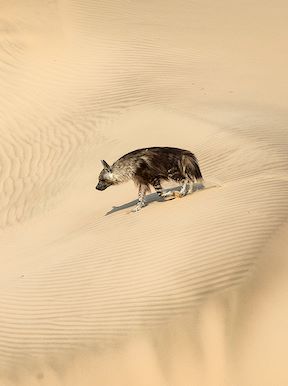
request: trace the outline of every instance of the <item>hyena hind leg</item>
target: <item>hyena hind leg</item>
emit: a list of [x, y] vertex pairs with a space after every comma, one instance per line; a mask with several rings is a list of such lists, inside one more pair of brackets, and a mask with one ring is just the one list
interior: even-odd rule
[[185, 179], [182, 182], [182, 184], [181, 188], [179, 192], [179, 196], [182, 197], [188, 194], [188, 193], [190, 186], [190, 181], [189, 179]]
[[164, 192], [159, 179], [156, 179], [152, 181], [152, 185], [154, 188], [158, 196], [164, 199], [168, 199], [175, 198], [173, 192], [169, 191], [168, 192]]
[[187, 194], [190, 194], [197, 190], [200, 190], [205, 188], [204, 182], [202, 178], [194, 180], [189, 180], [187, 192]]
[[193, 192], [194, 183], [192, 182], [194, 181], [189, 178], [185, 178], [187, 179], [182, 180], [181, 188], [180, 191], [176, 191], [175, 194], [176, 197], [181, 198]]
[[135, 207], [132, 211], [132, 212], [136, 212], [140, 210], [145, 206], [146, 206], [145, 197], [145, 195], [147, 191], [148, 187], [145, 185], [141, 184], [139, 187], [138, 196], [138, 201]]
[[188, 183], [187, 190], [187, 194], [191, 194], [194, 190], [194, 180], [192, 180], [190, 179]]

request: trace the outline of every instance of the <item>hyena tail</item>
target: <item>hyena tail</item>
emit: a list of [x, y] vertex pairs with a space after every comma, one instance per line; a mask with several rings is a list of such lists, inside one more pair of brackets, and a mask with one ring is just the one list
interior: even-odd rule
[[199, 164], [197, 159], [193, 153], [189, 153], [191, 154], [185, 155], [182, 159], [182, 166], [184, 173], [185, 176], [186, 174], [188, 178], [192, 180], [195, 179], [199, 182], [203, 183], [203, 177], [200, 169]]

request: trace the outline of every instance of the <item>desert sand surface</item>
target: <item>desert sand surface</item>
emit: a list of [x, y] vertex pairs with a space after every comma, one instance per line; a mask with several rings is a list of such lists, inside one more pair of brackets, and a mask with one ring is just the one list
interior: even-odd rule
[[[0, 206], [1, 267], [0, 278], [0, 386], [288, 386], [287, 358], [288, 354], [288, 224], [288, 111], [287, 1], [269, 1], [157, 0], [153, 1], [101, 0], [12, 0], [1, 4], [0, 33]], [[153, 192], [148, 197], [148, 206], [138, 213], [131, 213], [138, 192], [131, 182], [100, 192], [95, 190], [102, 159], [110, 163], [129, 151], [146, 146], [173, 146], [189, 149], [197, 155], [207, 187], [181, 199], [161, 203]]]

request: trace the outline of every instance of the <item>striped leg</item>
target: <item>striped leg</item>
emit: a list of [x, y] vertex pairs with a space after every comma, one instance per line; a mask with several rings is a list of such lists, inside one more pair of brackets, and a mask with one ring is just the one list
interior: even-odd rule
[[158, 196], [164, 198], [162, 199], [169, 198], [175, 198], [173, 192], [169, 191], [167, 192], [163, 192], [163, 188], [162, 187], [159, 179], [156, 179], [152, 181], [152, 184], [155, 189]]
[[163, 192], [161, 184], [159, 179], [157, 179], [159, 178], [155, 179], [152, 181], [152, 185], [154, 188], [156, 192], [159, 197], [162, 197]]
[[138, 202], [134, 209], [131, 211], [136, 212], [138, 211], [146, 205], [145, 200], [145, 195], [147, 190], [147, 186], [145, 185], [141, 185], [139, 186], [138, 197]]

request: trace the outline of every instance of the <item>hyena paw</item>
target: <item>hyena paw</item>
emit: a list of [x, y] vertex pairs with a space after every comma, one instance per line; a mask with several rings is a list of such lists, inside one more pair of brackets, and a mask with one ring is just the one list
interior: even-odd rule
[[164, 200], [171, 200], [175, 198], [175, 192], [170, 191], [162, 193], [162, 195], [161, 195]]
[[141, 210], [142, 208], [146, 206], [146, 203], [144, 202], [139, 202], [132, 210], [132, 212], [137, 212]]
[[187, 195], [187, 192], [179, 191], [175, 191], [174, 194], [174, 198], [181, 198]]

